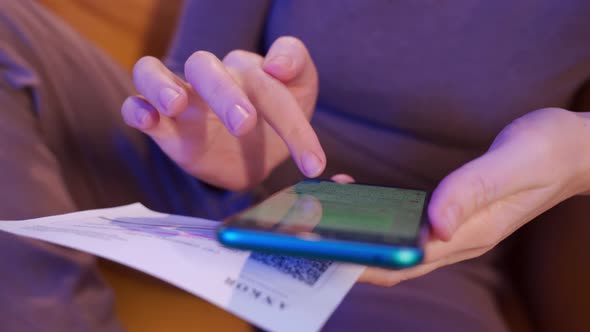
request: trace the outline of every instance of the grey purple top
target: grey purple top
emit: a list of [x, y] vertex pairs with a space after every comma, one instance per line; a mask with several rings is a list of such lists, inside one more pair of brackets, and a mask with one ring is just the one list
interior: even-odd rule
[[523, 114], [543, 107], [583, 108], [582, 99], [584, 83], [590, 78], [590, 2], [580, 1], [530, 0], [517, 1], [422, 1], [284, 0], [272, 2], [258, 0], [243, 2], [220, 2], [189, 1], [175, 45], [168, 58], [169, 63], [179, 65], [196, 49], [211, 50], [221, 57], [234, 47], [262, 52], [280, 35], [298, 36], [307, 45], [319, 71], [320, 93], [314, 124], [328, 156], [328, 173], [347, 172], [364, 182], [431, 188], [446, 174], [484, 151], [504, 126]]

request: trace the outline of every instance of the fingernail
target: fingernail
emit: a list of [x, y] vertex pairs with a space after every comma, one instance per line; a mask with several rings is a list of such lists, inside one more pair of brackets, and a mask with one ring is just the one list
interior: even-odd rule
[[308, 177], [313, 177], [318, 176], [322, 169], [322, 163], [318, 157], [314, 153], [310, 151], [305, 151], [302, 155], [302, 160], [301, 160], [304, 172]]
[[227, 116], [227, 121], [231, 131], [236, 133], [239, 129], [248, 118], [250, 114], [241, 106], [236, 104], [232, 109], [230, 109], [226, 116]]
[[159, 96], [160, 101], [161, 105], [164, 109], [164, 110], [168, 111], [174, 102], [180, 95], [179, 93], [171, 88], [165, 88], [160, 91]]
[[286, 56], [282, 55], [278, 55], [270, 59], [267, 63], [268, 66], [270, 64], [281, 67], [283, 69], [287, 69], [291, 67], [293, 63], [293, 61], [291, 57]]
[[449, 233], [450, 234], [452, 234], [457, 230], [459, 222], [458, 217], [459, 219], [459, 207], [455, 204], [454, 203], [447, 207], [447, 208], [445, 212], [446, 226]]
[[137, 128], [138, 127], [145, 127], [149, 121], [150, 115], [149, 111], [142, 108], [137, 108], [134, 113]]

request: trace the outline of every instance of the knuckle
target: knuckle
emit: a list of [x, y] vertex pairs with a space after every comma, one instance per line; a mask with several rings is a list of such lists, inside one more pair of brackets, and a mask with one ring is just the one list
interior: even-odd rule
[[303, 48], [305, 47], [303, 42], [298, 38], [293, 36], [280, 36], [276, 41], [277, 44], [291, 48]]
[[185, 63], [185, 74], [188, 78], [189, 75], [196, 67], [204, 65], [211, 65], [215, 58], [215, 55], [207, 51], [200, 50], [195, 52], [189, 57]]
[[509, 126], [508, 131], [509, 137], [519, 141], [527, 146], [527, 156], [532, 164], [543, 166], [552, 164], [553, 172], [546, 172], [547, 167], [540, 167], [533, 169], [539, 171], [534, 173], [545, 185], [558, 184], [562, 185], [564, 181], [570, 181], [572, 176], [578, 172], [577, 168], [579, 164], [574, 161], [579, 153], [582, 142], [579, 138], [579, 133], [585, 131], [576, 113], [559, 108], [544, 108], [528, 114], [514, 121]]
[[158, 63], [159, 60], [151, 56], [144, 56], [138, 60], [135, 64], [132, 69], [132, 75], [135, 87], [139, 89], [143, 86], [140, 84], [146, 77], [146, 75], [154, 65]]
[[564, 132], [563, 128], [576, 128], [579, 123], [579, 117], [573, 112], [558, 108], [547, 108], [531, 113], [531, 130], [535, 132], [544, 139], [543, 142], [550, 147], [556, 147], [556, 142], [555, 137], [564, 136], [568, 135], [570, 133], [574, 133], [577, 131]]
[[231, 63], [239, 61], [249, 56], [249, 52], [240, 49], [236, 49], [231, 51], [224, 57], [223, 62], [229, 62]]
[[521, 119], [511, 123], [509, 130], [509, 137], [533, 143], [535, 144], [528, 144], [529, 152], [531, 156], [536, 156], [543, 159], [544, 157], [552, 154], [555, 149], [555, 141], [540, 128], [531, 123], [525, 119]]
[[550, 108], [546, 108], [540, 109], [535, 112], [534, 112], [530, 114], [534, 114], [537, 116], [546, 117], [544, 116], [550, 117], [553, 119], [566, 119], [573, 116], [572, 112], [566, 110], [561, 108], [553, 107], [548, 107]]
[[262, 62], [262, 58], [260, 55], [244, 50], [237, 49], [229, 52], [224, 58], [222, 62], [226, 67], [235, 69], [238, 71], [243, 71], [260, 66]]
[[158, 61], [157, 59], [151, 56], [143, 56], [136, 62], [133, 68], [133, 73], [134, 75], [139, 74], [145, 69], [151, 66], [156, 62]]
[[538, 130], [535, 125], [534, 121], [531, 121], [531, 116], [524, 116], [518, 118], [514, 120], [507, 126], [505, 130], [507, 135], [511, 137], [522, 136], [530, 136], [535, 134]]
[[207, 62], [216, 57], [215, 56], [214, 54], [208, 51], [200, 50], [199, 50], [190, 55], [192, 56], [187, 59], [187, 63], [198, 62]]
[[577, 118], [575, 114], [569, 111], [559, 108], [545, 108], [527, 114], [514, 120], [507, 126], [503, 130], [500, 135], [504, 138], [528, 140], [537, 143], [529, 145], [538, 153], [545, 153], [551, 151], [555, 146], [554, 139], [555, 135], [565, 135], [562, 128], [569, 125], [577, 122]]

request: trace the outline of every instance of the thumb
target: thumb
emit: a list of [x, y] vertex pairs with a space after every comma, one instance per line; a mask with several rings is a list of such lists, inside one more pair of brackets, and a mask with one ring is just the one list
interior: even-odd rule
[[443, 179], [433, 193], [428, 209], [429, 216], [433, 233], [442, 240], [450, 240], [454, 232], [471, 216], [501, 199], [523, 190], [532, 189], [537, 186], [535, 165], [539, 160], [523, 140], [512, 140], [508, 139], [496, 144], [482, 156], [466, 164], [453, 172]]

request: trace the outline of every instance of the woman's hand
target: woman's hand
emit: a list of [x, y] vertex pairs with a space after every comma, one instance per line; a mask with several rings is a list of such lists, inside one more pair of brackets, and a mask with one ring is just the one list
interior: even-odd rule
[[315, 177], [325, 169], [326, 157], [317, 137], [309, 122], [313, 112], [318, 92], [317, 72], [305, 46], [298, 39], [291, 37], [282, 37], [276, 40], [264, 58], [256, 54], [238, 50], [231, 52], [221, 61], [211, 53], [200, 51], [193, 54], [185, 63], [185, 81], [171, 72], [157, 58], [144, 57], [135, 64], [133, 74], [135, 85], [141, 95], [127, 98], [122, 107], [122, 115], [127, 124], [142, 131], [151, 137], [169, 157], [189, 173], [201, 180], [216, 186], [232, 190], [241, 190], [254, 185], [263, 180], [275, 167], [287, 158], [290, 153], [300, 170], [308, 177]]
[[505, 128], [497, 137], [490, 148], [485, 154], [461, 167], [446, 177], [434, 191], [428, 210], [431, 223], [432, 236], [425, 248], [425, 259], [423, 263], [411, 268], [395, 271], [378, 268], [368, 268], [359, 280], [383, 286], [392, 286], [404, 280], [418, 277], [446, 265], [482, 255], [523, 225], [560, 202], [574, 195], [588, 191], [590, 162], [590, 121], [585, 114], [575, 113], [560, 109], [543, 109], [528, 114], [518, 119]]

